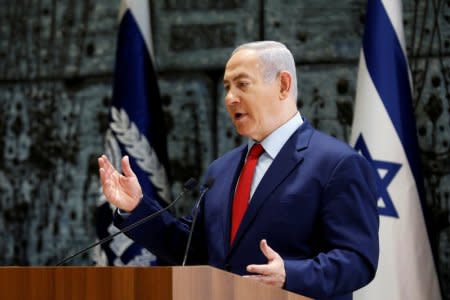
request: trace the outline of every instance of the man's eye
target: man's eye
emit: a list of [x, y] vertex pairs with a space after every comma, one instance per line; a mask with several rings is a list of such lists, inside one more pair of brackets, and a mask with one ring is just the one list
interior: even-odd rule
[[247, 82], [238, 82], [238, 84], [237, 84], [239, 88], [243, 88], [247, 87], [249, 83]]

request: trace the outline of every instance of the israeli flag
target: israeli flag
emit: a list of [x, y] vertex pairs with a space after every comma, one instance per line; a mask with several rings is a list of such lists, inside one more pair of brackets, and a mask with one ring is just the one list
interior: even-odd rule
[[440, 291], [421, 205], [423, 198], [423, 183], [420, 170], [420, 161], [412, 102], [411, 76], [408, 67], [402, 21], [402, 4], [400, 0], [368, 0], [365, 28], [359, 66], [355, 108], [351, 139], [351, 143], [360, 153], [366, 157], [376, 171], [379, 191], [378, 208], [380, 219], [379, 235], [380, 239], [380, 255], [379, 264], [375, 279], [367, 286], [355, 292], [354, 299], [424, 300], [441, 299]]
[[[161, 101], [155, 72], [153, 66], [153, 56], [150, 21], [150, 8], [146, 0], [129, 0], [121, 2], [119, 17], [120, 22], [115, 67], [113, 95], [110, 117], [110, 124], [105, 137], [106, 145], [105, 152], [117, 169], [121, 170], [120, 161], [123, 155], [129, 155], [131, 165], [138, 178], [144, 193], [152, 198], [160, 201], [162, 205], [167, 204], [170, 200], [170, 192], [166, 172], [167, 160], [166, 140]], [[124, 235], [120, 235], [112, 241], [103, 245], [102, 252], [97, 255], [98, 264], [117, 265], [150, 265], [156, 258], [144, 248], [132, 241]], [[101, 239], [119, 230], [112, 223], [113, 207], [102, 197], [98, 206], [97, 223], [98, 238]]]

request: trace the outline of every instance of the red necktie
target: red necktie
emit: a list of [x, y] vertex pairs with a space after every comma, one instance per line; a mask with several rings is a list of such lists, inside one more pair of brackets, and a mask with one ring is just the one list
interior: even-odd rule
[[232, 210], [232, 219], [230, 237], [230, 244], [232, 244], [234, 240], [237, 231], [247, 208], [250, 196], [250, 192], [255, 169], [257, 162], [259, 157], [264, 151], [263, 147], [259, 144], [254, 144], [250, 150], [245, 163], [242, 170], [236, 190], [234, 196]]

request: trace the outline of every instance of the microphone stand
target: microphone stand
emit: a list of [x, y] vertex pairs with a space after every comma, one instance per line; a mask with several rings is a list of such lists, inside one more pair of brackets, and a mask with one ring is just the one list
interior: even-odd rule
[[182, 265], [183, 266], [185, 266], [188, 255], [189, 250], [196, 221], [198, 215], [199, 209], [200, 204], [204, 196], [209, 189], [213, 184], [214, 182], [214, 178], [210, 177], [209, 177], [206, 182], [203, 186], [203, 189], [196, 204], [194, 208], [194, 214], [191, 226], [189, 233], [188, 240], [187, 242], [183, 260]]
[[169, 205], [141, 219], [136, 222], [129, 225], [115, 233], [104, 238], [92, 244], [87, 247], [80, 250], [74, 254], [67, 257], [57, 263], [56, 266], [60, 266], [66, 263], [76, 257], [80, 255], [85, 253], [96, 246], [100, 245], [106, 242], [111, 240], [118, 235], [122, 233], [125, 233], [146, 222], [166, 211], [172, 207], [186, 192], [190, 192], [197, 185], [197, 181], [191, 177], [183, 186], [183, 191], [178, 195], [176, 199], [172, 201]]

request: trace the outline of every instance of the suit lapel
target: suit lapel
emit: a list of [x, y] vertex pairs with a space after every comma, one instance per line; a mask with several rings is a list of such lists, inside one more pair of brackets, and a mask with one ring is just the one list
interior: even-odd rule
[[[305, 154], [305, 150], [308, 146], [309, 141], [314, 129], [306, 121], [289, 139], [280, 151], [263, 177], [256, 190], [246, 211], [236, 235], [231, 251], [236, 247], [240, 240], [247, 230], [250, 225], [254, 220], [259, 210], [264, 204], [266, 199], [303, 160]], [[227, 236], [229, 240], [229, 225], [227, 231]], [[230, 213], [227, 217], [229, 222]]]
[[223, 237], [225, 252], [223, 253], [228, 253], [230, 246], [229, 239], [230, 241], [230, 230], [231, 214], [232, 202], [234, 194], [236, 184], [238, 179], [246, 156], [247, 150], [247, 146], [245, 145], [240, 148], [227, 162], [226, 174], [221, 174], [223, 177], [224, 186], [223, 192], [223, 196], [224, 201], [221, 202], [221, 211], [226, 212], [222, 214], [222, 226], [224, 235]]

